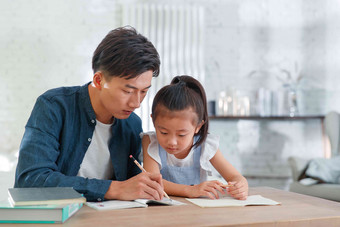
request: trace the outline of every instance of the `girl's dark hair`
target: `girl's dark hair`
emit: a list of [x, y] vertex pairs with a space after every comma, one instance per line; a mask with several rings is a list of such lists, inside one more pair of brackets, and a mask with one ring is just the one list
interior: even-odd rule
[[92, 66], [94, 73], [100, 70], [107, 72], [109, 77], [125, 77], [129, 79], [136, 77], [142, 73], [151, 70], [153, 71], [153, 77], [157, 77], [159, 74], [160, 60], [158, 52], [153, 45], [147, 38], [140, 34], [139, 35], [133, 27], [128, 26], [124, 27], [120, 27], [109, 32], [96, 49], [93, 55], [92, 62]]
[[152, 118], [154, 122], [160, 113], [160, 107], [164, 107], [170, 111], [179, 111], [191, 108], [197, 113], [198, 118], [196, 124], [200, 124], [203, 120], [205, 122], [197, 134], [199, 138], [193, 146], [197, 147], [202, 144], [205, 140], [207, 136], [208, 132], [209, 121], [208, 116], [206, 96], [204, 89], [200, 82], [192, 77], [184, 75], [174, 77], [170, 84], [160, 89], [157, 93], [153, 101], [152, 108]]

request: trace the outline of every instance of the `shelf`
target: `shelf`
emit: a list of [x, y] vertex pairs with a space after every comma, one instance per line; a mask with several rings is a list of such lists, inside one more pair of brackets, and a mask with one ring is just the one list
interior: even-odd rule
[[287, 116], [209, 116], [209, 119], [213, 120], [217, 119], [215, 120], [299, 120], [318, 119], [323, 120], [325, 116], [323, 115], [313, 115], [309, 116], [293, 116], [295, 117]]

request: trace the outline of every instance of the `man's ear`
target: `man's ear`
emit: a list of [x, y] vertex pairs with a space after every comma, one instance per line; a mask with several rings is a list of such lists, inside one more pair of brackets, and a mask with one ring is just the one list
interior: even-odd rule
[[98, 71], [94, 74], [93, 79], [93, 83], [96, 88], [100, 90], [102, 89], [103, 83], [103, 73], [100, 71]]
[[203, 119], [201, 122], [202, 123], [199, 123], [195, 130], [195, 133], [196, 135], [204, 124], [205, 123]]

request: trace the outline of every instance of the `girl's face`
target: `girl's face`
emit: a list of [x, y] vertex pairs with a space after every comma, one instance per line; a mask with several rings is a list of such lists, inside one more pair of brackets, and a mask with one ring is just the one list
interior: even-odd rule
[[169, 153], [175, 155], [176, 158], [183, 159], [188, 155], [193, 144], [193, 140], [194, 134], [198, 132], [203, 124], [196, 125], [197, 119], [197, 114], [190, 108], [185, 110], [179, 111], [170, 111], [163, 107], [159, 112], [159, 113], [154, 123], [155, 128], [158, 141], [161, 146]]

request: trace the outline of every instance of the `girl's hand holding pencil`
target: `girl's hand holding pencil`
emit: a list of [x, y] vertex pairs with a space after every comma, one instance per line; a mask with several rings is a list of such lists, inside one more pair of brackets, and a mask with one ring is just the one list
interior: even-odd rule
[[219, 194], [223, 195], [227, 193], [234, 198], [243, 200], [247, 198], [248, 186], [247, 181], [242, 179], [240, 181], [236, 182], [228, 182], [228, 184], [224, 184], [221, 182], [216, 180], [212, 181], [206, 181], [201, 183], [197, 185], [194, 185], [190, 187], [190, 191], [189, 193], [191, 198], [203, 197], [207, 197], [211, 199], [219, 199], [220, 195]]
[[246, 179], [242, 176], [237, 179], [238, 180], [234, 180], [231, 182], [228, 183], [234, 185], [231, 187], [226, 188], [227, 191], [229, 195], [237, 199], [243, 200], [247, 199], [248, 193], [248, 183]]

